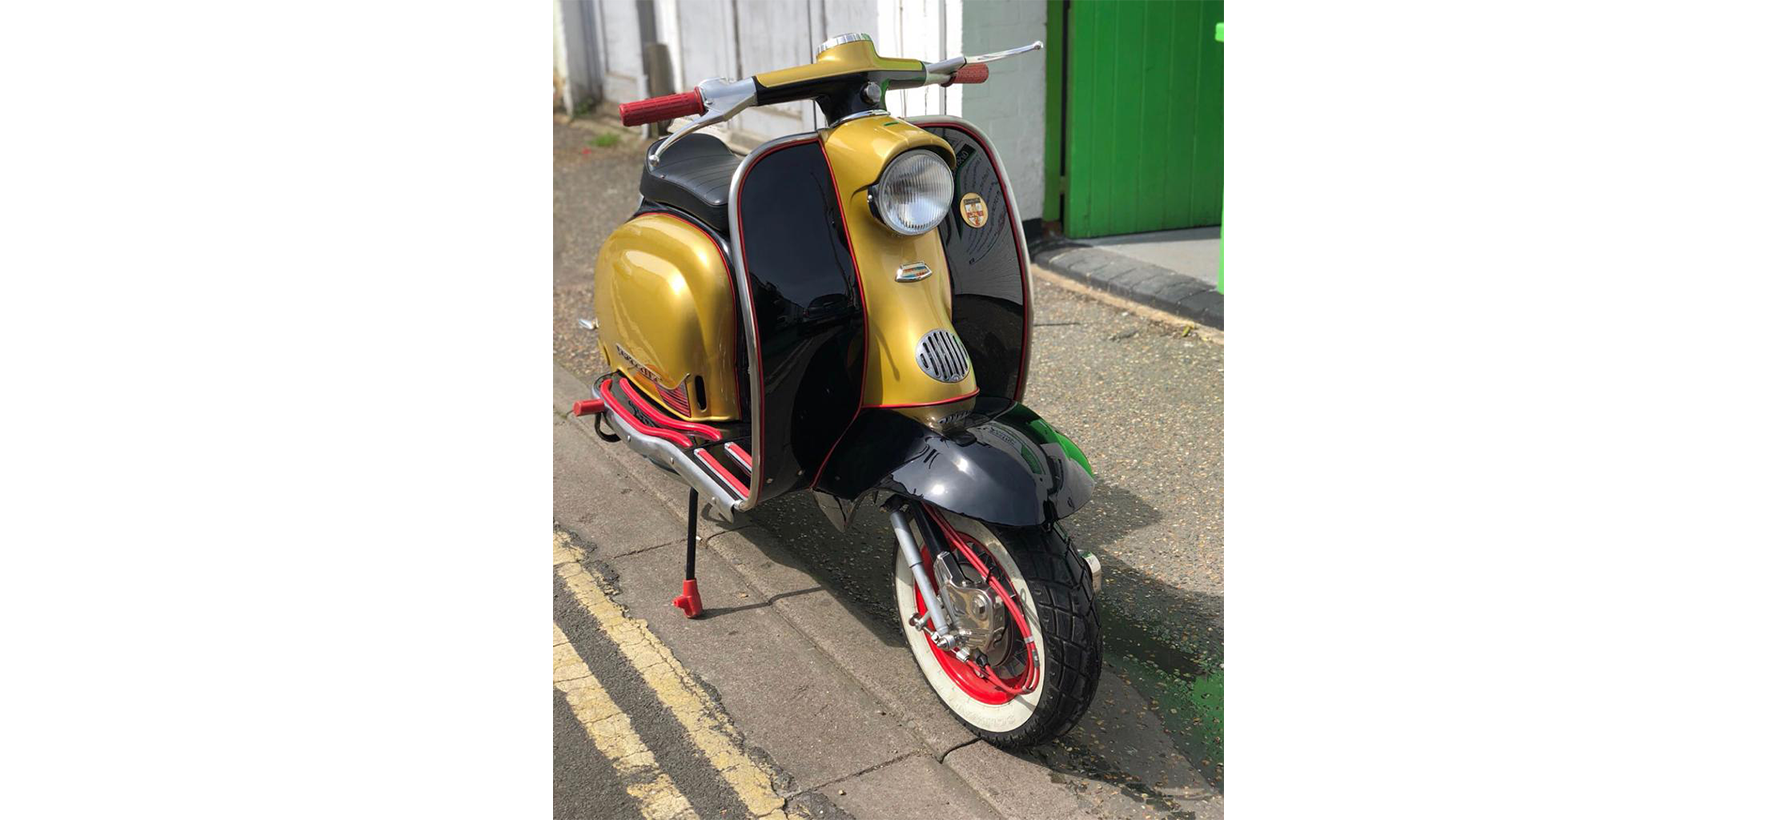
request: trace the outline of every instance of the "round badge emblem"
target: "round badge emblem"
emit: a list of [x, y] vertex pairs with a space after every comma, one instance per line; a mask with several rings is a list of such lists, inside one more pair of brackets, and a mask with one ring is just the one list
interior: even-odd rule
[[960, 201], [959, 210], [965, 222], [972, 228], [981, 228], [986, 224], [988, 217], [988, 210], [985, 202], [979, 194], [972, 192], [964, 195]]

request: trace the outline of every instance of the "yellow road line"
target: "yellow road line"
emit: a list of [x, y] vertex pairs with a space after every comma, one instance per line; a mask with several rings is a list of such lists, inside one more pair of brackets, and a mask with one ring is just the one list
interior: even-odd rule
[[635, 732], [627, 716], [618, 708], [575, 650], [559, 627], [554, 625], [554, 682], [557, 689], [563, 692], [572, 711], [596, 746], [609, 760], [643, 815], [650, 820], [698, 820], [689, 803], [666, 772], [662, 771], [652, 753]]
[[645, 626], [643, 621], [628, 618], [581, 565], [582, 551], [570, 544], [565, 533], [557, 532], [554, 537], [555, 568], [571, 593], [631, 663], [683, 727], [695, 745], [731, 787], [753, 816], [770, 820], [785, 820], [784, 801], [773, 789], [770, 775], [746, 756], [735, 739], [738, 733], [689, 673]]

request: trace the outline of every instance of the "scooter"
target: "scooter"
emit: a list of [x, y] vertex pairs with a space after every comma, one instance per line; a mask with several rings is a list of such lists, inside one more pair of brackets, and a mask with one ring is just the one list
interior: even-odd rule
[[[606, 242], [595, 260], [597, 346], [612, 371], [595, 380], [594, 397], [574, 405], [605, 441], [621, 441], [689, 486], [685, 581], [673, 604], [695, 619], [703, 611], [694, 571], [700, 497], [724, 521], [784, 494], [808, 489], [833, 525], [844, 531], [860, 502], [884, 507], [895, 535], [893, 587], [903, 630], [921, 673], [953, 715], [979, 736], [1007, 748], [1041, 743], [1072, 728], [1093, 698], [1101, 670], [1098, 560], [1076, 549], [1058, 522], [1087, 503], [1095, 478], [1076, 444], [1021, 403], [1031, 354], [1032, 288], [1020, 218], [999, 158], [978, 128], [950, 116], [897, 118], [882, 107], [888, 91], [986, 81], [989, 62], [1042, 48], [1042, 42], [993, 54], [935, 62], [881, 57], [865, 34], [846, 34], [821, 44], [813, 63], [738, 80], [706, 79], [693, 90], [619, 106], [626, 126], [694, 118], [650, 147], [640, 182], [640, 207]], [[741, 158], [703, 130], [750, 107], [813, 99], [828, 127], [766, 142]]]

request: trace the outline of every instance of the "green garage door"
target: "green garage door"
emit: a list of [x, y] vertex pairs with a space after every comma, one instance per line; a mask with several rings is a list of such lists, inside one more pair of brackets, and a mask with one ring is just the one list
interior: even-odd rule
[[1221, 220], [1223, 56], [1214, 39], [1215, 25], [1223, 20], [1223, 3], [1194, 0], [1053, 0], [1049, 4], [1050, 58], [1047, 81], [1050, 89], [1046, 161], [1048, 181], [1045, 219], [1061, 219], [1065, 235], [1079, 238], [1219, 224]]

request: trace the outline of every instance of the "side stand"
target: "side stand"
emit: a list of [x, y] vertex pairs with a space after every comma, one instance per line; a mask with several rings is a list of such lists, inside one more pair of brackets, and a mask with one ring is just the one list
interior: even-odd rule
[[688, 618], [697, 618], [703, 610], [695, 576], [695, 554], [698, 511], [698, 491], [694, 488], [689, 490], [687, 514], [687, 528], [685, 576], [682, 586], [682, 593], [671, 601], [671, 605], [681, 609]]

